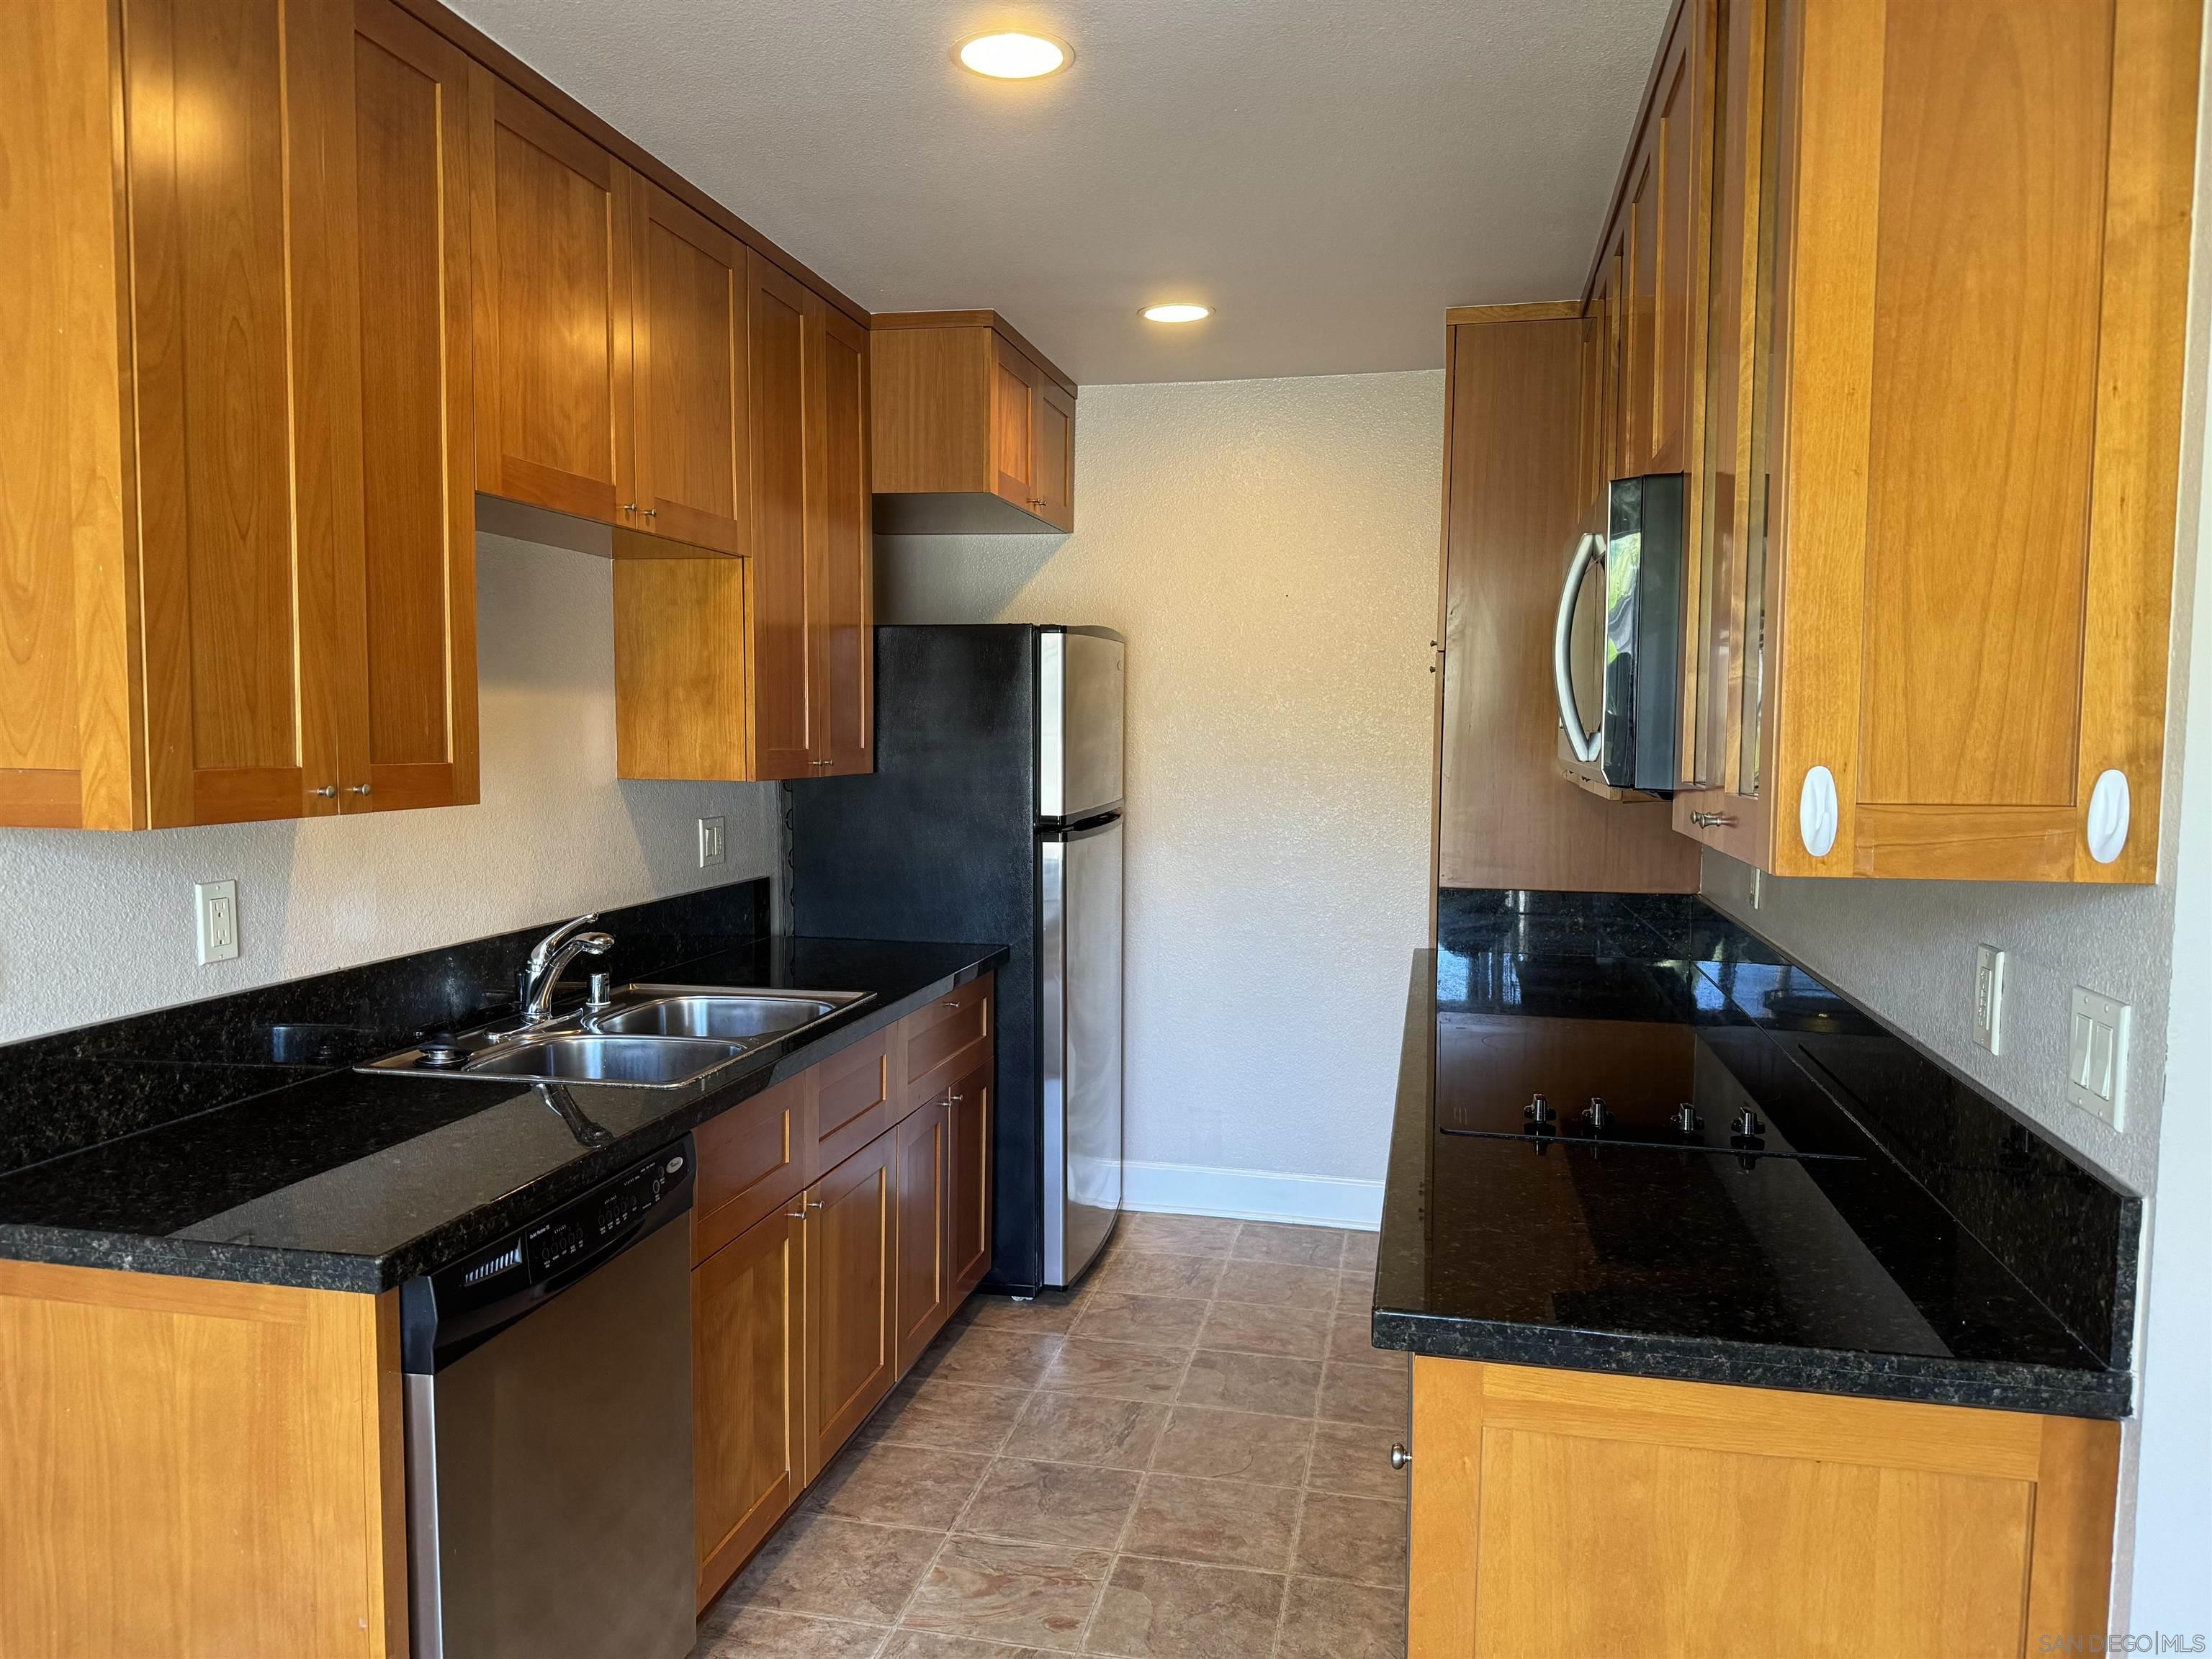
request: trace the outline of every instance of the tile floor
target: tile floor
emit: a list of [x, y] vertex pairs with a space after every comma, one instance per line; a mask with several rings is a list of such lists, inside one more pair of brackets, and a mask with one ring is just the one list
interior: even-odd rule
[[1407, 1491], [1387, 1450], [1406, 1431], [1407, 1358], [1373, 1350], [1368, 1338], [1374, 1235], [1195, 1218], [1127, 1215], [1110, 1251], [1076, 1291], [1027, 1304], [975, 1297], [702, 1620], [694, 1659], [1011, 1659], [1027, 1653], [1078, 1652], [1150, 1659], [1376, 1659], [1403, 1654]]

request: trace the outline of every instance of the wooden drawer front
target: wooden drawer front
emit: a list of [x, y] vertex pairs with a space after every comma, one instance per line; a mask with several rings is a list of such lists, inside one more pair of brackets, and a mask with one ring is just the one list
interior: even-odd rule
[[984, 975], [902, 1021], [906, 1078], [902, 1097], [909, 1108], [936, 1097], [970, 1071], [991, 1060], [994, 1031], [993, 975]]
[[808, 1073], [774, 1085], [701, 1127], [696, 1133], [698, 1170], [693, 1231], [693, 1260], [699, 1263], [782, 1206], [807, 1185], [818, 1168]]
[[887, 1029], [824, 1061], [811, 1071], [817, 1170], [830, 1169], [885, 1131], [891, 1121], [889, 1057], [893, 1033]]

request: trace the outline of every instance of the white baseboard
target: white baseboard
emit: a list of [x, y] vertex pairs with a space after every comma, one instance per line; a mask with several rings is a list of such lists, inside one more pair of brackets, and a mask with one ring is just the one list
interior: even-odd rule
[[1383, 1187], [1377, 1182], [1153, 1163], [1129, 1162], [1123, 1164], [1123, 1208], [1127, 1211], [1199, 1215], [1375, 1231], [1379, 1228]]

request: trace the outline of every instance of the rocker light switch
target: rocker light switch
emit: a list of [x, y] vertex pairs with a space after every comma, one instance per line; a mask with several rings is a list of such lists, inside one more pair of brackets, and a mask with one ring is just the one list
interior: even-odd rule
[[2101, 1118], [2116, 1129], [2124, 1127], [2125, 1069], [2131, 1011], [2126, 1004], [2076, 986], [2072, 994], [2068, 1067], [2068, 1097], [2070, 1103]]

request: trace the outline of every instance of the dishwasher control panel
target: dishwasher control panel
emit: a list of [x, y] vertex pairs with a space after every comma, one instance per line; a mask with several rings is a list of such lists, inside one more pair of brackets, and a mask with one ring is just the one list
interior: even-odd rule
[[649, 1161], [525, 1232], [525, 1243], [532, 1282], [550, 1278], [590, 1257], [629, 1231], [682, 1181], [690, 1164], [686, 1153], [678, 1148]]

